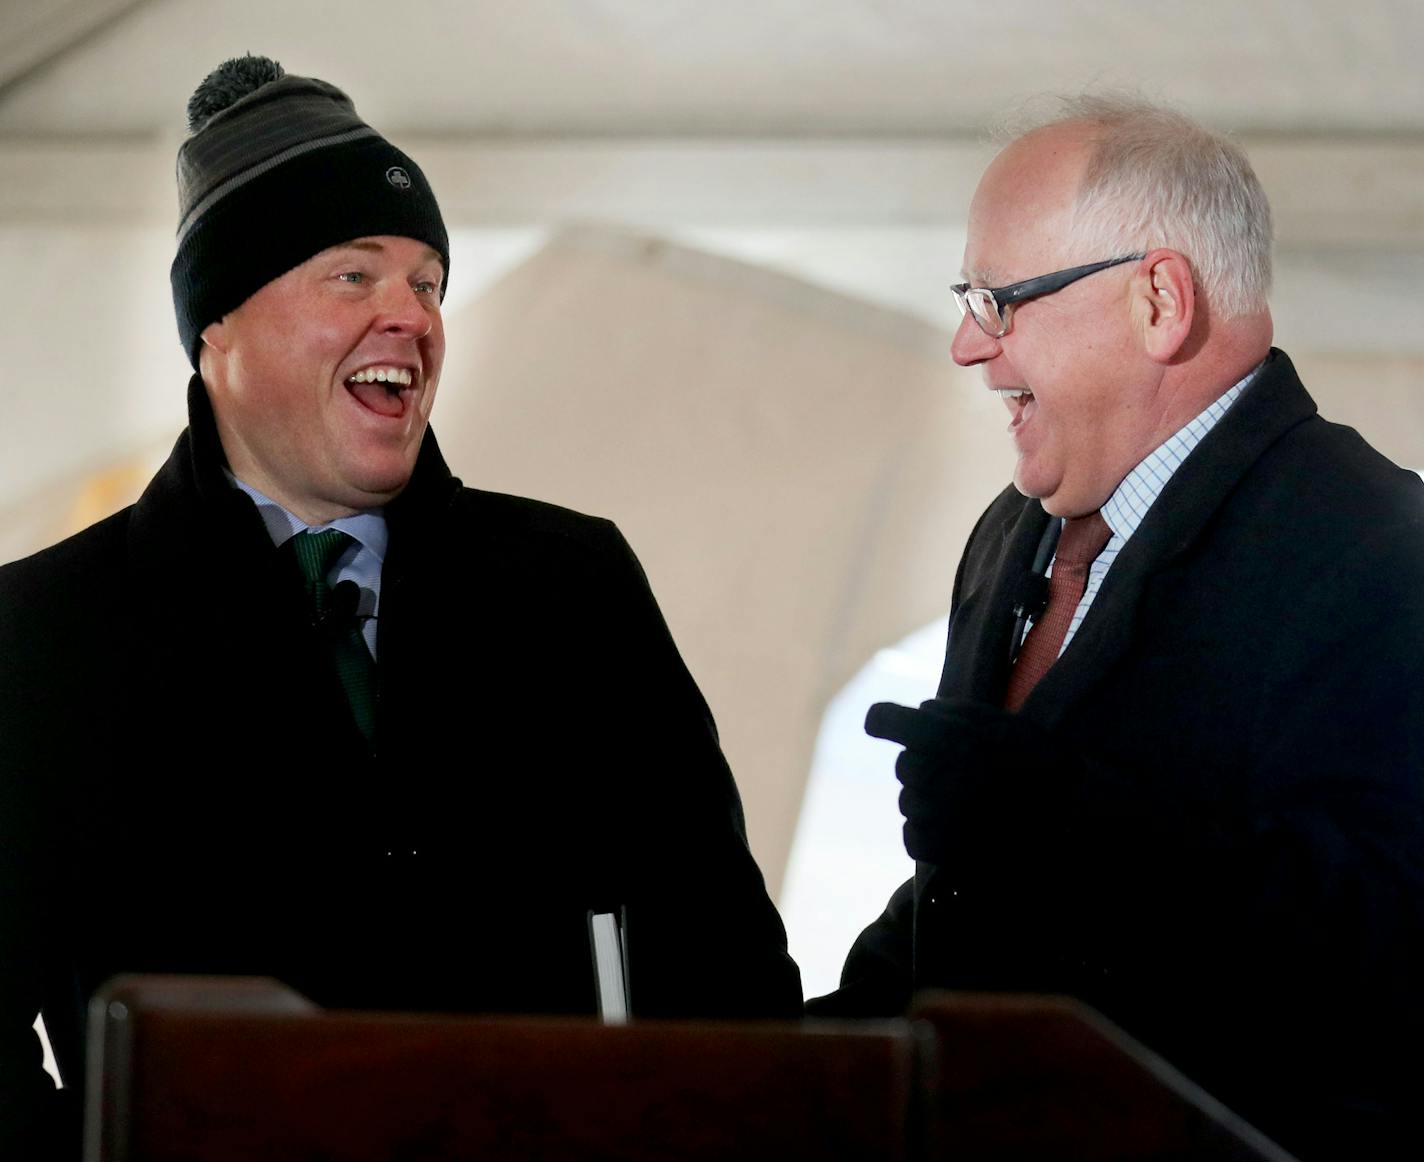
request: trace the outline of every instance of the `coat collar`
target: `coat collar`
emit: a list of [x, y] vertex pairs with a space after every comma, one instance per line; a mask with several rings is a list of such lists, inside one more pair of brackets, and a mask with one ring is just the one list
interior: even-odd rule
[[[317, 721], [340, 721], [345, 711], [339, 685], [320, 676], [326, 672], [316, 653], [301, 644], [311, 637], [305, 608], [289, 562], [277, 551], [251, 498], [232, 486], [222, 470], [226, 462], [205, 387], [196, 375], [189, 385], [189, 423], [170, 456], [136, 503], [129, 523], [127, 552], [134, 585], [135, 619], [145, 646], [168, 665], [205, 674], [216, 704], [246, 705], [255, 698], [273, 706], [308, 708]], [[410, 483], [386, 509], [391, 544], [383, 570], [382, 625], [394, 568], [415, 555], [411, 544], [431, 540], [421, 533], [440, 520], [460, 486], [446, 466], [432, 432], [427, 430]], [[332, 770], [365, 762], [371, 755], [353, 728], [340, 761], [333, 759]], [[382, 673], [389, 676], [391, 656], [382, 648]]]
[[[135, 563], [171, 571], [184, 560], [209, 551], [231, 559], [263, 555], [257, 550], [270, 541], [252, 502], [230, 484], [223, 471], [226, 463], [208, 393], [199, 375], [192, 376], [188, 390], [189, 427], [179, 436], [172, 453], [139, 499], [133, 515], [132, 540], [137, 555]], [[427, 428], [409, 485], [387, 508], [387, 518], [393, 530], [419, 523], [438, 512], [461, 485], [444, 462], [433, 431]]]
[[[1052, 728], [1117, 663], [1131, 643], [1137, 610], [1151, 578], [1194, 545], [1234, 488], [1272, 444], [1318, 411], [1287, 356], [1273, 348], [1255, 381], [1180, 466], [1116, 561], [1067, 652], [1046, 674], [1020, 711]], [[995, 555], [998, 563], [977, 588], [967, 590], [952, 624], [942, 694], [999, 703], [1007, 680], [1009, 639], [1013, 627], [1012, 604], [1048, 518], [1038, 501], [1020, 498], [1018, 505], [1001, 513], [998, 522], [1002, 544]], [[994, 508], [1005, 508], [1002, 496]]]
[[222, 471], [226, 462], [202, 379], [194, 375], [188, 391], [189, 425], [179, 437], [172, 452], [136, 503], [129, 529], [129, 562], [142, 594], [158, 615], [166, 611], [199, 619], [240, 602], [258, 574], [270, 567], [271, 542], [255, 506], [246, 495], [231, 486]]
[[[145, 607], [147, 625], [183, 627], [184, 633], [201, 632], [215, 642], [247, 642], [257, 651], [293, 632], [294, 619], [302, 612], [293, 600], [289, 568], [275, 548], [255, 505], [246, 494], [233, 487], [223, 472], [226, 461], [205, 386], [195, 374], [188, 391], [189, 423], [170, 455], [135, 505], [129, 527], [128, 554], [138, 602]], [[410, 556], [408, 542], [424, 540], [421, 533], [440, 518], [461, 484], [447, 468], [432, 432], [427, 429], [410, 483], [386, 509], [390, 546], [383, 575], [383, 594], [394, 561], [398, 564]]]

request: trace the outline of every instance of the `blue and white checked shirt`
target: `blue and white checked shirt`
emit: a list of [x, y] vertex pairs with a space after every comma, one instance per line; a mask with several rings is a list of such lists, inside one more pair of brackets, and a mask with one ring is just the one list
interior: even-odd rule
[[1072, 640], [1117, 556], [1138, 528], [1176, 470], [1245, 390], [1260, 368], [1260, 364], [1205, 409], [1145, 457], [1127, 476], [1099, 510], [1112, 534], [1105, 548], [1091, 565], [1084, 593], [1075, 611], [1058, 656]]

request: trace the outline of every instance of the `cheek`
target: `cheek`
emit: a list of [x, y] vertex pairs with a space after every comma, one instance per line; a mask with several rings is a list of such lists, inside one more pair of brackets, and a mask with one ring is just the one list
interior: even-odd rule
[[432, 329], [422, 342], [423, 352], [422, 357], [433, 377], [437, 377], [442, 366], [445, 350], [445, 338], [443, 328], [443, 321], [440, 315], [436, 314], [433, 319]]

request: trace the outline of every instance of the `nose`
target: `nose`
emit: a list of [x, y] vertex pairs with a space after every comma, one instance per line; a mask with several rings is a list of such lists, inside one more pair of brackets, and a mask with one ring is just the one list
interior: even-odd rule
[[439, 301], [431, 296], [421, 294], [403, 280], [391, 279], [383, 288], [375, 329], [381, 333], [417, 339], [423, 338], [431, 332], [439, 313]]
[[951, 355], [957, 364], [967, 367], [988, 361], [996, 356], [1000, 350], [1000, 341], [986, 334], [967, 312], [961, 318], [951, 344]]

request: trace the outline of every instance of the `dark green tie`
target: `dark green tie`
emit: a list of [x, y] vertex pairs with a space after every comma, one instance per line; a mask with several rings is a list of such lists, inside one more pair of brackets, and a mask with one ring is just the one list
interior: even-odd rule
[[368, 742], [374, 738], [376, 689], [375, 664], [360, 630], [360, 622], [352, 618], [349, 625], [327, 624], [332, 608], [332, 590], [326, 580], [327, 572], [353, 539], [334, 528], [317, 532], [302, 532], [288, 541], [305, 583], [305, 589], [315, 622], [322, 630], [356, 724]]

